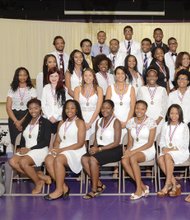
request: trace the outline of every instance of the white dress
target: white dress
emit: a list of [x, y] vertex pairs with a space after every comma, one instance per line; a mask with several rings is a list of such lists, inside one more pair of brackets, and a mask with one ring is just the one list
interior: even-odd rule
[[[88, 101], [89, 105], [88, 106], [86, 105], [87, 101], [87, 98], [85, 96], [84, 97], [80, 91], [79, 96], [79, 101], [81, 108], [83, 117], [85, 121], [85, 123], [89, 123], [91, 118], [94, 113], [95, 112], [98, 100], [98, 97], [96, 93], [91, 96], [90, 96]], [[86, 131], [86, 140], [89, 140], [89, 137], [95, 132], [95, 128], [96, 122], [99, 117], [98, 116], [91, 126], [91, 128]]]
[[[156, 131], [156, 138], [157, 138], [161, 131], [161, 128], [164, 122], [165, 122], [165, 118], [167, 110], [168, 102], [168, 96], [165, 88], [164, 88], [160, 86], [157, 87], [153, 100], [152, 100], [147, 86], [141, 86], [143, 87], [139, 88], [137, 96], [137, 100], [143, 100], [148, 103], [148, 108], [146, 114], [149, 117], [155, 120], [157, 120], [160, 116], [163, 118], [158, 125]], [[150, 87], [152, 93], [155, 88], [156, 87]], [[153, 104], [151, 104], [151, 101], [153, 101]]]
[[[21, 156], [27, 156], [31, 157], [34, 162], [36, 166], [41, 166], [45, 159], [45, 158], [48, 154], [48, 146], [43, 148], [37, 149], [33, 149], [31, 150], [27, 153], [23, 155], [16, 153], [16, 155]], [[39, 129], [39, 124], [37, 124], [32, 130], [30, 133], [29, 130], [30, 125], [27, 126], [24, 131], [23, 134], [25, 141], [25, 146], [26, 148], [30, 148], [36, 145], [37, 145], [37, 140]], [[29, 138], [29, 134], [31, 134], [32, 138]]]
[[[130, 85], [128, 85], [128, 87], [127, 91], [124, 95], [122, 99], [123, 105], [120, 105], [121, 99], [120, 101], [120, 96], [116, 93], [114, 85], [111, 85], [112, 94], [111, 99], [114, 103], [115, 105], [114, 110], [114, 114], [121, 122], [125, 122], [127, 120], [130, 109], [130, 105], [131, 99], [130, 94], [131, 96], [131, 90], [132, 86]], [[127, 132], [127, 130], [128, 129], [124, 128], [122, 130], [121, 140]]]
[[[79, 173], [82, 169], [81, 158], [86, 152], [86, 148], [84, 144], [82, 147], [76, 150], [69, 150], [61, 152], [61, 154], [63, 154], [66, 156], [68, 164], [70, 168], [74, 173]], [[68, 128], [68, 129], [65, 134], [66, 139], [63, 138], [64, 134], [65, 121], [63, 124], [62, 124], [59, 130], [59, 136], [61, 140], [60, 146], [58, 147], [63, 148], [64, 148], [72, 145], [77, 143], [78, 141], [78, 128], [76, 125], [76, 121], [72, 122], [74, 123], [70, 122], [67, 123], [72, 123]]]
[[131, 85], [134, 87], [135, 91], [136, 96], [137, 95], [139, 88], [143, 86], [143, 83], [141, 75], [137, 72], [138, 77], [136, 78], [133, 77], [133, 79]]
[[[177, 147], [178, 151], [171, 151], [167, 152], [172, 156], [172, 160], [173, 159], [175, 164], [179, 164], [185, 162], [189, 157], [189, 131], [188, 126], [184, 123], [180, 123], [176, 130], [175, 131], [172, 140], [172, 147]], [[169, 135], [170, 127], [167, 122], [165, 122], [162, 128], [161, 134], [161, 138], [159, 146], [160, 146], [162, 152], [162, 148], [167, 147], [169, 147], [170, 139]], [[172, 125], [171, 128], [171, 135], [175, 128], [175, 125]], [[161, 153], [160, 152], [160, 156], [164, 155]]]
[[[140, 131], [139, 135], [138, 136], [138, 141], [135, 139], [137, 138], [136, 131], [136, 124], [134, 118], [130, 119], [127, 125], [127, 129], [131, 130], [131, 135], [133, 139], [133, 145], [131, 150], [133, 150], [137, 149], [147, 143], [149, 138], [150, 130], [156, 127], [157, 126], [155, 121], [149, 117], [145, 120], [144, 125]], [[151, 147], [145, 150], [141, 151], [145, 156], [145, 161], [147, 161], [151, 160], [155, 158], [155, 147], [154, 143]]]
[[58, 121], [60, 121], [62, 118], [62, 112], [63, 106], [59, 103], [61, 102], [56, 101], [56, 104], [51, 90], [51, 86], [52, 85], [48, 84], [44, 86], [42, 94], [42, 101], [41, 99], [42, 105], [42, 110], [44, 115], [43, 116], [48, 119], [52, 116]]
[[183, 110], [184, 122], [188, 124], [190, 121], [190, 87], [188, 87], [183, 97], [182, 102], [179, 97], [180, 96], [181, 98], [181, 92], [180, 94], [179, 90], [174, 91], [169, 94], [168, 105], [169, 108], [172, 104], [177, 104], [181, 106], [182, 110]]
[[103, 93], [104, 97], [106, 95], [106, 91], [109, 85], [110, 85], [114, 84], [115, 80], [114, 82], [114, 78], [113, 74], [107, 73], [107, 80], [102, 76], [103, 75], [99, 72], [96, 73], [96, 79], [97, 77], [98, 85], [103, 89]]

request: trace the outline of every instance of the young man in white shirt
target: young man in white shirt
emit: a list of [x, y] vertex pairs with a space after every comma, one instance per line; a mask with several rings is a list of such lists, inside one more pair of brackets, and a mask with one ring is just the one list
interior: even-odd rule
[[167, 66], [169, 69], [169, 73], [171, 82], [175, 81], [174, 80], [175, 70], [175, 65], [177, 54], [177, 50], [178, 44], [176, 38], [172, 37], [168, 39], [168, 44], [169, 50], [166, 54], [165, 52], [165, 62]]
[[145, 72], [150, 65], [151, 62], [153, 58], [152, 59], [151, 46], [152, 48], [152, 43], [150, 39], [148, 38], [144, 38], [141, 42], [141, 49], [137, 55], [136, 54], [137, 61], [138, 59], [137, 65], [138, 71], [142, 76], [145, 81], [144, 76], [145, 78]]
[[135, 56], [135, 54], [136, 56], [138, 52], [139, 54], [140, 48], [140, 43], [135, 41], [132, 39], [133, 33], [133, 29], [132, 27], [128, 25], [129, 26], [125, 26], [123, 31], [125, 38], [125, 40], [120, 42], [120, 46], [119, 51], [126, 54], [126, 56], [130, 54]]
[[106, 38], [106, 33], [104, 31], [100, 31], [97, 33], [97, 37], [98, 43], [97, 43], [93, 45], [92, 44], [92, 49], [91, 54], [93, 57], [97, 56], [99, 54], [105, 54], [107, 56], [109, 53], [109, 47], [105, 44]]
[[119, 40], [115, 39], [111, 39], [109, 43], [110, 52], [108, 56], [107, 57], [111, 60], [112, 64], [112, 71], [114, 71], [116, 67], [120, 66], [124, 66], [124, 62], [126, 55], [127, 54], [119, 52]]
[[58, 66], [58, 69], [63, 72], [63, 76], [66, 71], [68, 67], [69, 56], [64, 52], [65, 45], [65, 41], [62, 36], [56, 36], [53, 41], [53, 44], [55, 48], [55, 51], [51, 52], [51, 54], [53, 54], [56, 58]]

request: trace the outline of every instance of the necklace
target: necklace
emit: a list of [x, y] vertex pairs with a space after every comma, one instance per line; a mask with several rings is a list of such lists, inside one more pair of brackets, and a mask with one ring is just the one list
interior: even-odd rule
[[66, 137], [66, 132], [71, 125], [77, 118], [77, 116], [75, 116], [70, 122], [68, 125], [69, 119], [68, 117], [66, 120], [64, 126], [64, 133], [63, 138], [65, 141]]
[[139, 127], [137, 123], [136, 124], [136, 140], [138, 143], [139, 139], [139, 134], [144, 125], [145, 120], [146, 122], [147, 116], [145, 116], [142, 122], [141, 123], [140, 125], [139, 123]]
[[109, 125], [114, 118], [115, 117], [113, 114], [105, 126], [105, 122], [103, 117], [102, 122], [101, 131], [100, 140], [103, 140], [103, 133]]

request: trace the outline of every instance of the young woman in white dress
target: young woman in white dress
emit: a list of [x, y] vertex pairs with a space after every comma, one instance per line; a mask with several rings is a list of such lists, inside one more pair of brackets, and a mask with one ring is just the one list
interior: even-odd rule
[[44, 197], [47, 200], [54, 200], [60, 198], [66, 199], [69, 195], [70, 190], [69, 186], [65, 182], [65, 170], [68, 166], [75, 174], [79, 173], [82, 169], [81, 158], [86, 152], [85, 142], [86, 130], [85, 123], [82, 116], [81, 109], [79, 103], [75, 100], [67, 100], [65, 104], [63, 109], [63, 113], [62, 117], [63, 119], [59, 124], [57, 133], [53, 148], [50, 151], [48, 156], [46, 157], [45, 162], [48, 172], [52, 178], [56, 181], [56, 187], [54, 191]]
[[49, 120], [51, 122], [52, 126], [52, 133], [56, 134], [58, 124], [61, 119], [62, 121], [62, 109], [65, 102], [65, 89], [63, 85], [63, 81], [60, 80], [60, 74], [59, 70], [55, 67], [51, 69], [50, 69], [48, 73], [48, 84], [44, 86], [42, 93], [42, 106], [43, 116]]
[[68, 70], [66, 70], [65, 77], [65, 85], [67, 89], [68, 93], [66, 98], [67, 100], [74, 97], [74, 89], [77, 87], [82, 85], [82, 73], [85, 68], [88, 68], [88, 66], [87, 62], [85, 62], [84, 56], [82, 52], [76, 49], [72, 51], [70, 55], [68, 67]]
[[173, 174], [174, 166], [174, 164], [180, 164], [186, 161], [189, 157], [189, 131], [188, 126], [184, 123], [183, 122], [183, 112], [181, 107], [177, 104], [174, 104], [169, 107], [167, 114], [167, 117], [168, 121], [163, 125], [161, 133], [161, 138], [159, 146], [160, 146], [160, 155], [158, 158], [158, 162], [159, 166], [163, 172], [166, 176], [166, 179], [164, 187], [157, 193], [157, 195], [162, 197], [168, 195], [174, 197], [172, 196], [177, 196], [181, 194], [181, 188], [180, 184], [178, 184]]
[[99, 87], [97, 81], [96, 76], [94, 70], [88, 68], [84, 70], [82, 77], [82, 86], [79, 86], [75, 88], [74, 93], [74, 99], [78, 101], [81, 107], [82, 113], [86, 126], [86, 140], [89, 140], [90, 136], [95, 132], [95, 124], [97, 119], [98, 119], [103, 99], [103, 91], [101, 87]]
[[146, 86], [141, 86], [143, 87], [139, 88], [137, 96], [137, 100], [143, 100], [148, 104], [148, 108], [146, 114], [149, 118], [150, 117], [155, 120], [157, 125], [156, 134], [156, 139], [158, 138], [159, 140], [159, 135], [161, 131], [162, 124], [164, 123], [167, 110], [168, 102], [168, 96], [165, 88], [162, 87], [157, 85], [158, 73], [156, 69], [150, 68], [148, 68], [146, 74], [146, 79], [147, 83]]
[[122, 128], [122, 138], [127, 132], [126, 126], [128, 121], [132, 118], [134, 114], [134, 110], [136, 99], [135, 90], [133, 86], [129, 84], [125, 83], [128, 77], [126, 73], [126, 68], [122, 66], [120, 66], [115, 69], [115, 83], [108, 87], [106, 94], [106, 99], [111, 99], [114, 103], [115, 106], [114, 111], [114, 115], [120, 120]]
[[135, 89], [135, 93], [137, 94], [139, 88], [144, 85], [144, 82], [142, 77], [140, 73], [138, 72], [137, 67], [137, 60], [135, 56], [133, 55], [129, 55], [125, 57], [124, 65], [127, 70], [127, 75], [131, 75], [132, 77], [132, 81], [128, 81], [128, 83], [132, 83], [131, 84]]
[[43, 87], [47, 84], [48, 84], [48, 78], [47, 80], [48, 74], [48, 72], [51, 68], [56, 67], [57, 67], [57, 63], [56, 58], [55, 56], [51, 54], [46, 54], [48, 55], [45, 55], [43, 63], [43, 72], [41, 72], [37, 75], [36, 79], [36, 83], [37, 97], [40, 101], [41, 100]]
[[190, 86], [189, 88], [190, 82], [190, 75], [189, 71], [185, 70], [180, 70], [177, 74], [175, 80], [176, 90], [172, 92], [169, 94], [168, 107], [172, 105], [172, 104], [176, 104], [180, 105], [183, 111], [184, 121], [184, 122], [190, 126]]
[[156, 122], [152, 119], [145, 115], [148, 107], [146, 102], [142, 100], [136, 101], [135, 110], [136, 117], [130, 119], [127, 125], [128, 133], [128, 141], [127, 148], [122, 159], [122, 164], [125, 171], [136, 183], [136, 189], [135, 193], [132, 193], [130, 199], [135, 200], [140, 198], [149, 194], [149, 187], [144, 184], [141, 179], [141, 171], [139, 165], [142, 162], [151, 160], [155, 158], [155, 149], [154, 142], [156, 131]]
[[105, 55], [104, 54], [100, 54], [95, 57], [95, 64], [96, 76], [99, 86], [103, 89], [103, 93], [104, 97], [105, 97], [108, 86], [114, 84], [114, 78], [113, 74], [110, 73], [110, 69], [112, 66], [111, 60]]
[[15, 72], [11, 85], [11, 87], [8, 92], [6, 104], [6, 108], [8, 116], [9, 116], [8, 123], [10, 135], [12, 146], [13, 144], [14, 146], [17, 135], [22, 131], [22, 124], [25, 119], [26, 118], [28, 113], [27, 104], [29, 100], [36, 97], [36, 91], [33, 87], [29, 73], [27, 69], [23, 67], [20, 67], [15, 70]]
[[101, 194], [105, 190], [106, 186], [103, 184], [99, 178], [99, 167], [105, 164], [120, 161], [122, 156], [121, 133], [121, 124], [117, 118], [113, 114], [114, 109], [114, 105], [113, 101], [109, 100], [104, 100], [101, 108], [101, 112], [103, 117], [98, 120], [96, 124], [95, 139], [93, 145], [89, 150], [88, 154], [83, 155], [82, 160], [83, 167], [87, 174], [87, 175], [91, 177], [92, 185], [92, 190], [83, 197], [85, 199], [90, 199]]
[[50, 142], [51, 132], [51, 127], [50, 122], [46, 119], [42, 117], [41, 112], [41, 102], [35, 98], [30, 100], [27, 104], [30, 116], [30, 119], [25, 122], [24, 129], [22, 133], [20, 144], [21, 145], [17, 146], [16, 153], [9, 161], [10, 166], [14, 169], [21, 173], [26, 175], [31, 178], [35, 185], [35, 187], [32, 191], [32, 194], [36, 194], [40, 193], [45, 182], [50, 184], [51, 179], [46, 176], [41, 180], [39, 174], [35, 170], [34, 166], [41, 166], [45, 159], [48, 153], [48, 147]]

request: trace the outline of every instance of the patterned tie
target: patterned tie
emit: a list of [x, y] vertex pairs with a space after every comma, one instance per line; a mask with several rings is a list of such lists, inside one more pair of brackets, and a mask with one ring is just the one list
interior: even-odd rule
[[114, 71], [115, 68], [115, 60], [116, 56], [114, 55], [112, 59], [112, 67]]
[[103, 46], [100, 46], [99, 49], [100, 49], [100, 53], [104, 52], [103, 51]]
[[60, 69], [59, 69], [61, 73], [60, 78], [61, 80], [65, 81], [64, 72], [64, 65], [63, 54], [59, 54], [59, 59]]
[[143, 78], [144, 78], [146, 70], [148, 66], [148, 60], [147, 55], [145, 52], [143, 63]]
[[127, 52], [128, 56], [131, 52], [131, 45], [130, 41], [128, 41]]

